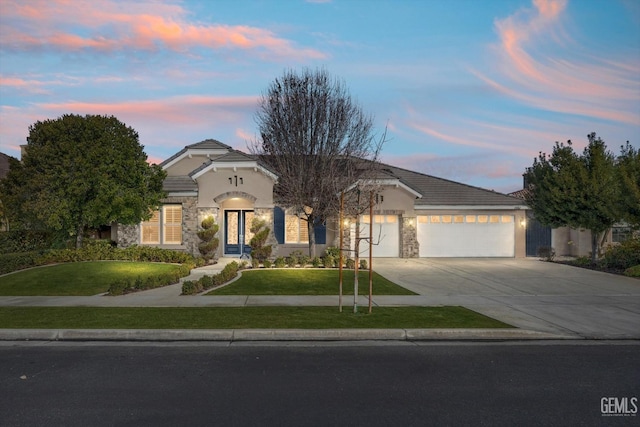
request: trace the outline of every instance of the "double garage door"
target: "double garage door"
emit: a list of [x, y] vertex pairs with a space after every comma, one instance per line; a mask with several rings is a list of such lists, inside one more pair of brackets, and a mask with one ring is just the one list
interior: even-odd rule
[[515, 257], [515, 227], [513, 215], [418, 215], [417, 220], [417, 237], [419, 244], [419, 257]]
[[[419, 257], [515, 257], [515, 224], [513, 215], [489, 215], [481, 214], [459, 215], [417, 215], [417, 237], [419, 244]], [[373, 257], [400, 257], [400, 218], [396, 215], [374, 215], [373, 232]], [[369, 233], [369, 216], [361, 216], [360, 237], [367, 237]], [[368, 257], [369, 252], [368, 240], [361, 240], [360, 245], [360, 257]], [[355, 247], [355, 225], [351, 224], [351, 248]]]

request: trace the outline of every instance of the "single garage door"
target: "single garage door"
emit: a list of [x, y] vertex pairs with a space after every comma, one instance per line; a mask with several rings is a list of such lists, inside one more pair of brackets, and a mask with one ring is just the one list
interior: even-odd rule
[[417, 234], [419, 245], [419, 257], [515, 257], [515, 227], [513, 215], [422, 215], [417, 217]]
[[[400, 242], [399, 225], [399, 217], [396, 215], [374, 215], [373, 234], [373, 257], [399, 257]], [[369, 237], [369, 232], [370, 221], [368, 215], [362, 215], [360, 225], [360, 237]], [[369, 242], [366, 240], [360, 240], [360, 257], [369, 257]], [[355, 224], [351, 224], [351, 247], [355, 249]]]

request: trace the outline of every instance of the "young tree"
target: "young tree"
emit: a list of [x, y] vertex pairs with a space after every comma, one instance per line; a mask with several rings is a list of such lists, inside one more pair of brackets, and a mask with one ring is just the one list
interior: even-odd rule
[[150, 217], [151, 209], [156, 208], [164, 196], [162, 184], [166, 174], [159, 166], [147, 164], [147, 157], [138, 141], [138, 133], [114, 117], [91, 115], [64, 115], [59, 118], [36, 123], [30, 126], [25, 153], [19, 166], [13, 165], [0, 190], [2, 200], [11, 200], [13, 210], [26, 215], [31, 224], [39, 223], [48, 228], [62, 231], [76, 238], [76, 246], [81, 248], [84, 231], [89, 227], [97, 227], [115, 222], [133, 224]]
[[300, 73], [290, 70], [274, 80], [260, 99], [256, 116], [260, 138], [249, 147], [252, 154], [259, 155], [262, 161], [280, 177], [274, 191], [278, 202], [282, 206], [290, 209], [307, 221], [309, 240], [309, 256], [315, 256], [315, 245], [314, 226], [325, 222], [328, 217], [338, 212], [340, 192], [367, 175], [376, 164], [385, 136], [377, 139], [372, 130], [373, 118], [363, 112], [362, 108], [353, 101], [343, 81], [332, 78], [325, 69], [314, 70], [304, 69]]
[[534, 212], [535, 216], [542, 224], [554, 227], [568, 226], [574, 228], [584, 228], [591, 231], [592, 254], [592, 263], [596, 261], [603, 236], [623, 215], [619, 202], [620, 198], [618, 174], [617, 174], [615, 158], [606, 148], [605, 143], [592, 132], [588, 137], [589, 143], [581, 156], [574, 152], [570, 140], [566, 145], [557, 142], [550, 157], [542, 152], [525, 174], [529, 187], [527, 202]]

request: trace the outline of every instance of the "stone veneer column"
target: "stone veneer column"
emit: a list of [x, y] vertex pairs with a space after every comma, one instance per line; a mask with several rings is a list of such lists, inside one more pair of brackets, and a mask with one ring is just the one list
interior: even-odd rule
[[[220, 258], [222, 255], [222, 229], [222, 225], [219, 217], [218, 219], [219, 211], [219, 207], [201, 207], [197, 209], [197, 231], [202, 230], [201, 224], [204, 219], [210, 216], [213, 216], [215, 224], [218, 224], [219, 229], [215, 237], [218, 238], [219, 243], [214, 258]], [[200, 256], [200, 251], [199, 253], [198, 246], [201, 242], [196, 233], [195, 256]]]
[[401, 247], [401, 258], [415, 258], [419, 257], [419, 244], [417, 238], [417, 217], [401, 217], [401, 230], [402, 234]]
[[140, 243], [140, 224], [129, 225], [117, 224], [117, 246], [120, 248], [125, 248]]

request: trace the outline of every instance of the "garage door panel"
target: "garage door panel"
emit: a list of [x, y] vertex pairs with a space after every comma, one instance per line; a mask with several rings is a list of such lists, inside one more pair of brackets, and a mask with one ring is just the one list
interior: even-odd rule
[[501, 216], [498, 222], [491, 222], [435, 223], [423, 221], [418, 221], [418, 239], [420, 246], [419, 253], [420, 257], [513, 257], [515, 253], [515, 228], [512, 216]]
[[[383, 222], [373, 224], [373, 257], [399, 257], [400, 236], [399, 231], [399, 221], [391, 222], [385, 222], [390, 219], [388, 218]], [[359, 257], [369, 257], [369, 242], [363, 239], [360, 243]], [[360, 237], [368, 237], [369, 233], [369, 223], [360, 223]], [[352, 225], [351, 231], [352, 243], [352, 247], [355, 247], [355, 225]]]

